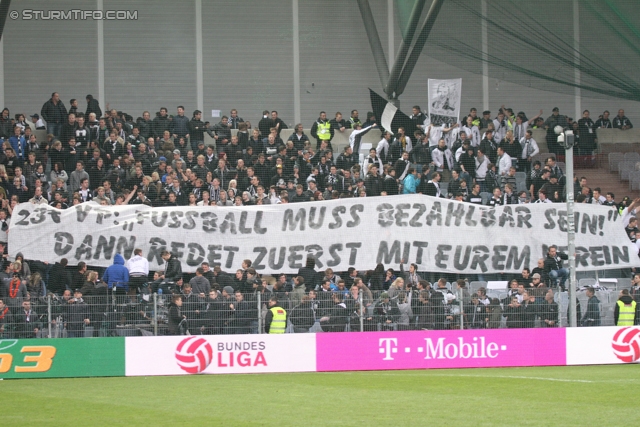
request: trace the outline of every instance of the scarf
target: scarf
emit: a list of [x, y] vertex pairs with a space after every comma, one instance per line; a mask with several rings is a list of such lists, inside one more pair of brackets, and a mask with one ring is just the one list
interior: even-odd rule
[[12, 278], [14, 279], [11, 279], [10, 284], [9, 294], [12, 299], [16, 298], [17, 296], [20, 284], [20, 279], [16, 278]]

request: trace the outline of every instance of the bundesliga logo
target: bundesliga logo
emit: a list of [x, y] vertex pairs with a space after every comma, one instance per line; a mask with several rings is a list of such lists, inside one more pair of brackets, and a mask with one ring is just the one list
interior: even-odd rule
[[203, 338], [192, 336], [181, 341], [177, 347], [175, 354], [176, 360], [181, 369], [190, 374], [201, 373], [209, 366], [213, 358], [213, 351], [211, 345]]
[[624, 327], [617, 331], [612, 340], [612, 349], [617, 358], [626, 363], [637, 362], [640, 358], [640, 328], [634, 327]]

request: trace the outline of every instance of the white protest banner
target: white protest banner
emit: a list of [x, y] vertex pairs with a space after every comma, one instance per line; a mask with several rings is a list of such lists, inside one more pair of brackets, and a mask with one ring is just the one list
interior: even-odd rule
[[437, 126], [444, 123], [449, 124], [453, 124], [458, 122], [460, 116], [461, 92], [462, 79], [452, 79], [448, 80], [428, 79], [429, 116], [430, 123]]
[[[461, 273], [520, 272], [522, 268], [535, 266], [538, 258], [545, 256], [548, 246], [554, 244], [566, 252], [567, 215], [564, 204], [507, 205], [494, 208], [420, 195], [402, 195], [389, 197], [351, 198], [319, 202], [241, 207], [173, 207], [155, 208], [139, 205], [105, 207], [94, 203], [86, 203], [64, 210], [26, 203], [15, 207], [9, 231], [9, 248], [11, 257], [21, 251], [25, 258], [54, 262], [67, 258], [71, 266], [81, 261], [93, 266], [110, 266], [116, 252], [129, 259], [135, 248], [141, 248], [152, 269], [162, 269], [161, 250], [169, 250], [181, 261], [184, 271], [192, 272], [204, 261], [228, 271], [240, 268], [243, 259], [249, 259], [260, 273], [295, 273], [304, 266], [307, 255], [315, 256], [318, 270], [329, 267], [342, 272], [353, 266], [360, 270], [372, 269], [378, 263], [398, 269], [400, 261], [417, 264], [419, 270]], [[640, 266], [636, 246], [630, 242], [616, 210], [602, 206], [576, 204], [576, 251], [578, 270], [589, 270]]]

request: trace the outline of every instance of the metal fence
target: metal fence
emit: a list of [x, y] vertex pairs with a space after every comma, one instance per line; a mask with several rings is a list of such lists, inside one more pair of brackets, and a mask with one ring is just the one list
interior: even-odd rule
[[[530, 289], [526, 294], [516, 289], [489, 289], [484, 297], [474, 298], [482, 282], [472, 282], [469, 288], [457, 289], [455, 284], [448, 283], [441, 289], [390, 289], [384, 292], [373, 292], [366, 288], [347, 290], [278, 291], [267, 288], [260, 292], [227, 294], [213, 290], [208, 294], [181, 293], [181, 301], [176, 303], [170, 289], [150, 293], [152, 289], [134, 296], [122, 295], [108, 291], [105, 286], [102, 294], [78, 298], [71, 295], [59, 296], [52, 294], [15, 305], [9, 304], [0, 324], [0, 336], [7, 338], [38, 338], [89, 337], [188, 334], [267, 334], [277, 318], [278, 307], [286, 312], [286, 333], [403, 330], [506, 328], [520, 328], [568, 326], [567, 311], [569, 304], [567, 292], [553, 292], [553, 298], [548, 298], [548, 288]], [[601, 287], [594, 283], [595, 287], [601, 326], [614, 325], [613, 311], [618, 297], [617, 286]], [[579, 309], [578, 320], [585, 318], [589, 304], [582, 289], [578, 294]], [[597, 326], [585, 319], [582, 326]], [[620, 288], [629, 286], [625, 282]]]

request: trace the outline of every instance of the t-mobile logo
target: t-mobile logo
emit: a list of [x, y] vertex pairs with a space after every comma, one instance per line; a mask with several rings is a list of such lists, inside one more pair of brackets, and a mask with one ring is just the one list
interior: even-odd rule
[[391, 355], [397, 353], [398, 349], [397, 348], [397, 338], [381, 338], [379, 341], [379, 347], [380, 345], [379, 352], [385, 355], [384, 360], [395, 360]]

